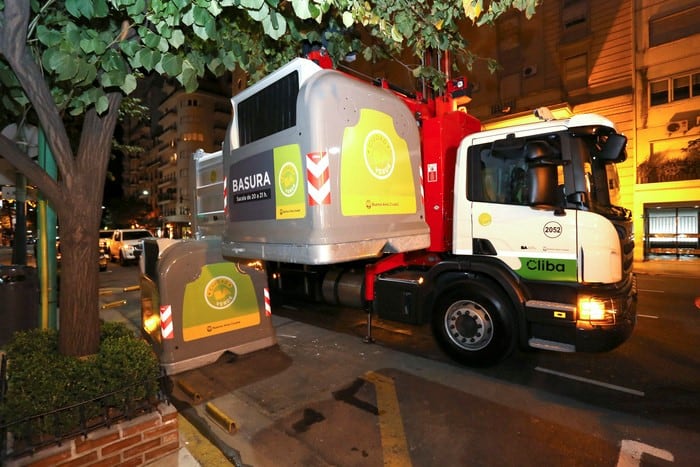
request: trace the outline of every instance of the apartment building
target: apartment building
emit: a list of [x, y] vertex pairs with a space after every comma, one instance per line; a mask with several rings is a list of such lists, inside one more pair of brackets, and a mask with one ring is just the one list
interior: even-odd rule
[[670, 258], [700, 258], [698, 227], [700, 215], [700, 24], [700, 5], [694, 0], [564, 0], [556, 2], [543, 2], [532, 19], [527, 21], [522, 14], [509, 13], [500, 18], [494, 27], [465, 28], [464, 33], [470, 40], [472, 50], [482, 57], [496, 58], [502, 67], [493, 75], [484, 63], [477, 61], [471, 71], [464, 70], [475, 88], [469, 111], [482, 120], [486, 129], [531, 120], [532, 110], [547, 105], [557, 116], [593, 112], [607, 116], [628, 138], [628, 159], [619, 170], [623, 195], [620, 203], [633, 211], [636, 241], [635, 260], [662, 256]]
[[151, 111], [151, 124], [136, 121], [126, 125], [125, 141], [142, 148], [143, 152], [129, 156], [124, 165], [123, 190], [127, 197], [141, 198], [149, 204], [151, 211], [149, 220], [159, 236], [174, 238], [186, 238], [190, 236], [191, 211], [190, 165], [193, 153], [199, 148], [209, 152], [221, 149], [226, 129], [231, 117], [231, 80], [203, 82], [195, 93], [187, 93], [175, 83], [154, 79], [141, 90], [144, 103]]

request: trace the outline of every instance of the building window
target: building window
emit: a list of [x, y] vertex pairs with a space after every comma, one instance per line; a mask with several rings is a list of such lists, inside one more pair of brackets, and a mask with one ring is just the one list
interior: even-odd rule
[[686, 99], [690, 97], [690, 76], [683, 76], [681, 77], [673, 79], [673, 100], [677, 100]]
[[185, 103], [186, 106], [189, 107], [196, 107], [199, 105], [197, 99], [187, 99]]
[[183, 141], [195, 141], [202, 142], [204, 141], [204, 137], [203, 133], [193, 132], [189, 132], [191, 133], [184, 133], [183, 137]]
[[585, 88], [587, 85], [587, 78], [588, 74], [587, 65], [587, 54], [582, 54], [567, 58], [566, 57], [564, 65], [564, 73], [567, 89], [574, 89]]
[[700, 23], [697, 19], [700, 14], [700, 6], [696, 6], [661, 17], [653, 18], [649, 21], [649, 46], [653, 47], [674, 41], [700, 33]]
[[655, 81], [650, 83], [650, 106], [661, 105], [669, 102], [669, 94], [668, 79], [663, 79], [665, 80]]
[[588, 20], [589, 16], [588, 7], [589, 2], [582, 0], [564, 0], [562, 10], [562, 42], [570, 42], [579, 40], [588, 35], [589, 24]]
[[700, 97], [700, 73], [692, 73], [694, 74], [683, 75], [651, 81], [649, 84], [650, 106], [662, 105], [673, 101], [677, 101], [694, 97]]

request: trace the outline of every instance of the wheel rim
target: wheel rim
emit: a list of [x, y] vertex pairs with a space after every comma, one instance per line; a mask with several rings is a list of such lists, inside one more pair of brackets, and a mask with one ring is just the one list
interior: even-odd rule
[[457, 346], [465, 350], [474, 351], [480, 350], [487, 346], [491, 341], [493, 337], [493, 322], [490, 315], [487, 310], [477, 303], [469, 300], [460, 300], [452, 304], [445, 313], [444, 320], [444, 325], [446, 334], [451, 341]]

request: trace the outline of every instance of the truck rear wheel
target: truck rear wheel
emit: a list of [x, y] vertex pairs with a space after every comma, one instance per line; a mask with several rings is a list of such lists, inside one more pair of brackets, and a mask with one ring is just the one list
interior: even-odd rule
[[481, 284], [474, 283], [447, 292], [437, 303], [432, 320], [434, 334], [440, 346], [450, 357], [463, 364], [471, 366], [486, 366], [495, 364], [510, 354], [514, 349], [516, 335], [514, 321], [506, 301], [500, 294]]

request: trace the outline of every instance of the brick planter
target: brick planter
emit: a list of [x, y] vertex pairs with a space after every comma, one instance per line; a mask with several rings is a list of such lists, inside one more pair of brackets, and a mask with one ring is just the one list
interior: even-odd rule
[[89, 433], [86, 437], [80, 436], [64, 442], [59, 446], [53, 446], [24, 457], [7, 462], [8, 467], [30, 466], [35, 467], [64, 466], [139, 466], [148, 464], [179, 451], [178, 413], [173, 405], [160, 404], [155, 411], [130, 420], [118, 423], [109, 428], [103, 428]]

